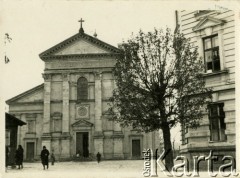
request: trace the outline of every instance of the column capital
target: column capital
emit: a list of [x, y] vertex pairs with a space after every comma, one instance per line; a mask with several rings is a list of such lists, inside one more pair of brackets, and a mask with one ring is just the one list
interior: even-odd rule
[[69, 81], [69, 75], [70, 77], [69, 73], [62, 73], [62, 80], [65, 81]]
[[51, 81], [51, 74], [49, 74], [43, 73], [42, 76], [44, 79], [44, 81]]
[[102, 78], [102, 72], [98, 71], [99, 72], [94, 72], [95, 80], [101, 80]]

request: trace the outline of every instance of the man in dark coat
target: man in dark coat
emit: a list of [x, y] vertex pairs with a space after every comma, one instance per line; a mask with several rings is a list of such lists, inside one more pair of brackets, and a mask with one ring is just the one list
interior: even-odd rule
[[16, 151], [15, 157], [16, 165], [18, 165], [18, 169], [23, 168], [23, 153], [24, 151], [21, 145], [18, 145], [18, 149]]
[[49, 159], [48, 161], [49, 151], [45, 148], [47, 147], [43, 146], [43, 150], [41, 152], [41, 159], [44, 170], [45, 170], [45, 167], [46, 165], [48, 170], [49, 162], [48, 164]]

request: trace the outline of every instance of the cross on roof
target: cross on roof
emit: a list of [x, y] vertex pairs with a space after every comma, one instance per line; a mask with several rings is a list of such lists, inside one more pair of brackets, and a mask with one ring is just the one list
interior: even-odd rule
[[80, 33], [84, 33], [84, 31], [82, 27], [82, 23], [85, 22], [82, 18], [77, 22], [80, 22], [80, 27], [79, 31]]

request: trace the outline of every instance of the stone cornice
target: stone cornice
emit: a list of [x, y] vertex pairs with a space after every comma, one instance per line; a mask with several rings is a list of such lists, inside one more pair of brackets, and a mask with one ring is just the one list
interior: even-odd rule
[[65, 55], [58, 55], [44, 56], [40, 58], [44, 61], [46, 61], [55, 59], [62, 60], [73, 59], [86, 58], [101, 57], [116, 57], [120, 55], [120, 53], [91, 53], [87, 54], [73, 54], [69, 55], [71, 54]]
[[66, 72], [70, 74], [71, 76], [71, 74], [82, 73], [92, 73], [92, 75], [95, 71], [99, 71], [99, 70], [103, 73], [107, 73], [112, 72], [113, 67], [105, 67], [100, 69], [98, 68], [99, 69], [93, 68], [87, 68], [81, 69], [77, 68], [65, 69], [47, 69], [43, 70], [46, 72], [44, 73], [55, 74], [59, 74], [66, 73]]
[[26, 105], [24, 106], [31, 105], [43, 105], [44, 101], [43, 103], [43, 100], [38, 100], [40, 101], [28, 102], [11, 102], [10, 104], [11, 106], [15, 106], [16, 104], [16, 106], [21, 105]]
[[197, 10], [194, 14], [195, 17], [197, 18], [202, 17], [208, 15], [210, 15], [211, 13], [211, 15], [216, 13], [219, 14], [220, 12], [213, 10]]
[[214, 86], [210, 87], [213, 89], [213, 92], [220, 91], [231, 90], [235, 90], [235, 84], [226, 84], [224, 85]]
[[30, 110], [25, 110], [17, 111], [11, 110], [11, 112], [10, 110], [11, 114], [20, 115], [29, 113], [29, 112], [37, 114], [43, 114], [43, 110], [34, 110], [28, 111]]

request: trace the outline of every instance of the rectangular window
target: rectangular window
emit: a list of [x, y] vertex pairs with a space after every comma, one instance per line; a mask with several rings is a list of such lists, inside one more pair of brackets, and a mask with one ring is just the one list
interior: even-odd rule
[[225, 116], [224, 109], [223, 111], [224, 104], [222, 103], [218, 104], [212, 104], [208, 106], [209, 115], [210, 127], [210, 140], [213, 141], [225, 141], [227, 138], [225, 134], [226, 126], [225, 121], [224, 123]]
[[213, 72], [220, 71], [220, 65], [219, 48], [218, 39], [218, 35], [212, 35], [214, 36], [207, 37], [203, 39], [204, 51], [204, 56], [206, 67], [206, 72]]

